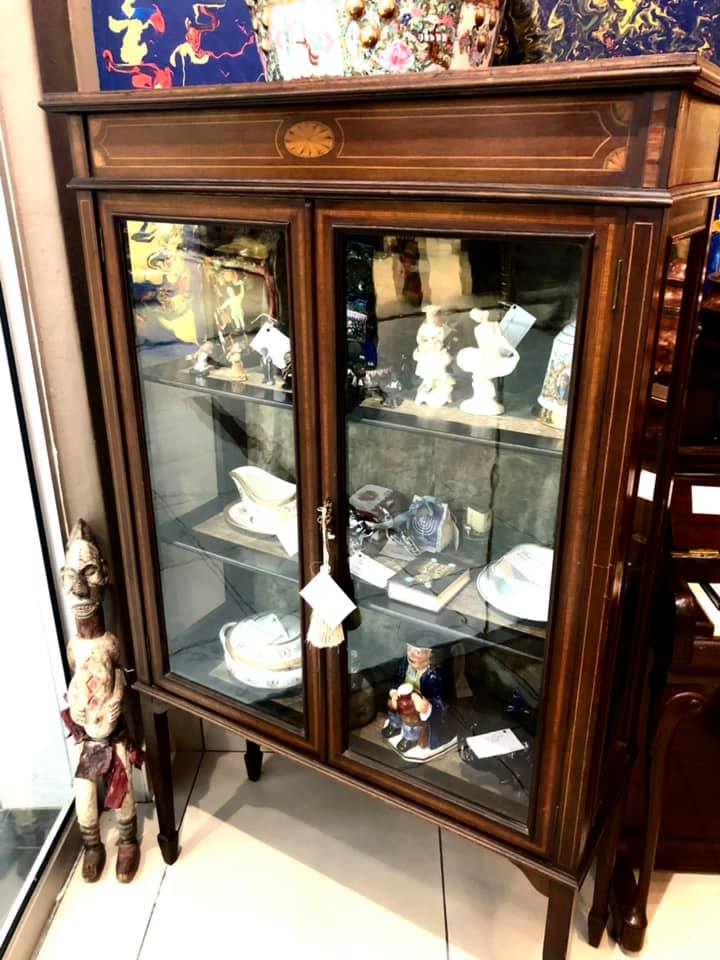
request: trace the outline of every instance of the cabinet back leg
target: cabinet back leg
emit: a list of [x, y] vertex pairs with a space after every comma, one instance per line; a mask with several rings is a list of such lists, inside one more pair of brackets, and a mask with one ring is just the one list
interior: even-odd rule
[[573, 925], [575, 904], [577, 895], [577, 888], [551, 879], [547, 912], [543, 952], [543, 960], [566, 960]]
[[167, 709], [150, 703], [142, 697], [142, 709], [146, 747], [146, 759], [153, 791], [159, 826], [158, 841], [164, 861], [169, 865], [177, 860], [179, 849], [174, 807], [170, 736]]
[[588, 937], [590, 945], [598, 948], [607, 925], [612, 881], [620, 838], [626, 795], [626, 787], [619, 796], [613, 813], [608, 822], [598, 847], [594, 895], [592, 906], [588, 918]]
[[247, 774], [250, 781], [257, 782], [260, 778], [262, 770], [262, 751], [260, 745], [247, 739], [246, 744], [245, 763]]

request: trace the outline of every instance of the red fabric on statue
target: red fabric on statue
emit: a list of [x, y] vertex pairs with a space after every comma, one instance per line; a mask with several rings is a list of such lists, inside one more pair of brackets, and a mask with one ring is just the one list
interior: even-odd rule
[[112, 746], [112, 765], [108, 777], [104, 805], [104, 809], [120, 809], [128, 791], [128, 778], [123, 764], [120, 759], [115, 746]]

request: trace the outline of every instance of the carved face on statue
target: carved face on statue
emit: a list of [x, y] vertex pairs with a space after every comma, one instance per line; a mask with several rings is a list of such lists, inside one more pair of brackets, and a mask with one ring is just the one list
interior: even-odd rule
[[91, 531], [83, 520], [78, 520], [72, 530], [66, 547], [65, 564], [60, 573], [63, 590], [70, 600], [71, 609], [77, 619], [86, 619], [94, 615], [102, 603], [105, 585], [108, 581], [107, 569]]

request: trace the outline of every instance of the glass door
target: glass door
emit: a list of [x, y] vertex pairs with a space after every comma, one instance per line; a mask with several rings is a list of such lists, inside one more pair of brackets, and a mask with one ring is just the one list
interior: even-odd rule
[[[317, 718], [308, 689], [308, 663], [304, 654], [304, 624], [299, 598], [303, 564], [312, 564], [312, 545], [302, 538], [304, 513], [312, 524], [314, 475], [311, 417], [314, 406], [313, 354], [304, 290], [291, 269], [292, 250], [303, 247], [303, 211], [301, 207], [273, 211], [256, 202], [179, 202], [174, 205], [144, 202], [105, 208], [122, 277], [114, 316], [116, 341], [124, 353], [134, 392], [124, 397], [126, 429], [130, 438], [130, 468], [147, 492], [138, 522], [147, 528], [149, 551], [142, 559], [148, 611], [160, 611], [150, 639], [155, 682], [233, 713], [240, 709], [264, 729], [273, 726], [303, 740], [317, 738]], [[302, 451], [297, 436], [306, 437]]]
[[408, 797], [419, 789], [529, 829], [540, 754], [539, 742], [561, 538], [564, 480], [590, 256], [587, 234], [546, 226], [544, 231], [500, 234], [482, 226], [482, 216], [460, 216], [398, 205], [394, 213], [365, 215], [328, 211], [320, 236], [336, 278], [334, 300], [327, 299], [322, 337], [334, 323], [337, 345], [340, 413], [336, 483], [340, 523], [338, 552], [347, 552], [347, 584], [359, 608], [347, 622], [347, 650], [338, 658], [332, 683], [338, 686], [330, 747], [337, 760], [381, 781], [403, 784]]

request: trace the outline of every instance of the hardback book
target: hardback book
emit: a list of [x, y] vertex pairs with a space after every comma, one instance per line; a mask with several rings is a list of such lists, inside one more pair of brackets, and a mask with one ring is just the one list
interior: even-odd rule
[[435, 554], [424, 554], [409, 563], [388, 581], [387, 589], [389, 598], [435, 612], [442, 610], [450, 601], [470, 580], [471, 566], [456, 554], [444, 552]]

